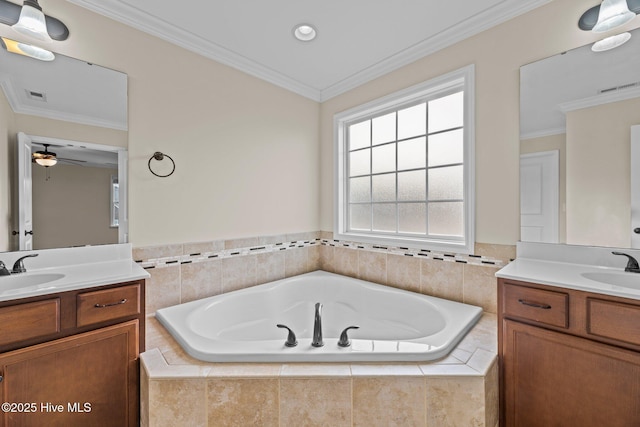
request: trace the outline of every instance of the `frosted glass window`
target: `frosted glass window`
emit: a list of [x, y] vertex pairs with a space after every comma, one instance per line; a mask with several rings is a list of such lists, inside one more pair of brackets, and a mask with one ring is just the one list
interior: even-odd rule
[[464, 122], [464, 99], [463, 92], [460, 92], [430, 101], [428, 105], [429, 111], [429, 124], [428, 129], [430, 134], [431, 133], [463, 126]]
[[474, 178], [465, 172], [473, 169], [473, 154], [474, 128], [467, 125], [473, 122], [473, 65], [432, 80], [412, 87], [413, 94], [406, 89], [337, 114], [334, 118], [337, 159], [335, 179], [338, 183], [336, 199], [336, 238], [355, 241], [378, 242], [382, 245], [416, 247], [444, 251], [473, 252], [474, 227], [465, 228], [467, 224], [474, 224], [473, 204], [467, 202], [465, 198], [474, 199]]
[[433, 135], [429, 137], [428, 154], [429, 166], [435, 166], [458, 163], [463, 163], [463, 154], [464, 132], [462, 128], [454, 131], [445, 132]]
[[396, 204], [390, 203], [385, 203], [383, 204], [374, 204], [373, 207], [373, 227], [372, 227], [374, 231], [390, 232], [396, 232]]
[[372, 198], [374, 202], [389, 201], [396, 201], [396, 173], [391, 173], [393, 174], [376, 175], [372, 177], [372, 192], [373, 196]]
[[398, 139], [400, 140], [426, 134], [426, 102], [412, 107], [398, 111]]
[[370, 146], [371, 138], [371, 120], [366, 121], [349, 126], [349, 150], [353, 150]]
[[417, 138], [398, 142], [398, 170], [403, 170], [420, 168], [424, 168], [426, 163], [426, 154], [427, 148], [426, 141], [426, 137]]
[[425, 234], [427, 225], [426, 216], [426, 203], [404, 203], [398, 205], [398, 227], [400, 233], [419, 234]]
[[398, 200], [403, 201], [421, 201], [426, 200], [426, 174], [425, 170], [416, 170], [418, 171], [402, 172], [398, 173]]
[[397, 140], [396, 139], [396, 113], [395, 112], [372, 119], [372, 144], [375, 145]]
[[381, 173], [395, 171], [396, 169], [396, 157], [395, 144], [388, 144], [372, 148], [372, 173]]
[[349, 190], [350, 194], [349, 199], [350, 202], [367, 202], [371, 201], [371, 195], [370, 176], [364, 176], [366, 177], [350, 178]]
[[361, 175], [370, 174], [371, 170], [370, 156], [371, 150], [369, 149], [363, 149], [365, 150], [354, 151], [349, 154], [349, 176], [356, 176]]
[[371, 231], [371, 204], [354, 204], [350, 206], [350, 215], [349, 219], [351, 228], [355, 230], [362, 230]]
[[452, 167], [445, 167], [433, 169], [430, 169], [428, 175], [428, 196], [429, 200], [440, 200], [463, 199], [463, 166], [454, 166]]
[[441, 203], [430, 203], [428, 207], [428, 226], [430, 235], [457, 236], [463, 236], [464, 232], [464, 221], [463, 202], [445, 202]]

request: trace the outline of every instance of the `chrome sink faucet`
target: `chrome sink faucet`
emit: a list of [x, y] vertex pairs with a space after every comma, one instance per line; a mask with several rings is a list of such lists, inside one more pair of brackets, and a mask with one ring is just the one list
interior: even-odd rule
[[322, 327], [322, 321], [321, 317], [322, 309], [322, 303], [315, 303], [315, 309], [314, 324], [313, 339], [311, 345], [315, 347], [322, 347], [324, 344], [323, 340]]
[[637, 260], [632, 256], [622, 252], [619, 252], [613, 251], [612, 254], [617, 255], [624, 256], [628, 258], [628, 262], [626, 268], [625, 266], [625, 271], [628, 272], [640, 273], [640, 267]]
[[20, 273], [26, 272], [27, 271], [24, 265], [23, 261], [25, 258], [36, 257], [39, 255], [37, 254], [31, 254], [22, 257], [17, 260], [16, 261], [13, 266], [11, 273], [15, 274]]

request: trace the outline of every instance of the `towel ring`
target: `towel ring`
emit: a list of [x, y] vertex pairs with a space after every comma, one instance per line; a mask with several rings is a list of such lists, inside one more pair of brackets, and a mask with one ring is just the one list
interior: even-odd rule
[[[175, 170], [175, 163], [173, 159], [168, 155], [161, 152], [155, 152], [148, 162], [148, 167], [151, 173], [156, 176], [161, 177], [167, 177], [173, 174]], [[153, 171], [151, 167], [151, 161], [153, 160], [162, 161], [165, 157], [169, 159], [171, 161], [172, 165], [172, 169], [168, 174], [162, 175], [159, 174]]]

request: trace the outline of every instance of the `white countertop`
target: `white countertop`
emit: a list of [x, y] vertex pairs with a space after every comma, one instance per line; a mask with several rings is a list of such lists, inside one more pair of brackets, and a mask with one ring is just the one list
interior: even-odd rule
[[[496, 273], [496, 277], [553, 286], [635, 299], [640, 300], [640, 274], [636, 273], [625, 272], [623, 268], [553, 261], [543, 259], [523, 258], [518, 258]], [[600, 277], [604, 280], [611, 278], [613, 283], [617, 280], [625, 282], [625, 286], [618, 285], [588, 278], [588, 276], [595, 277]]]
[[[4, 261], [9, 271], [17, 258], [28, 254], [37, 253], [37, 257], [24, 259], [24, 263], [28, 272], [15, 274], [8, 276], [0, 276], [0, 301], [5, 301], [42, 295], [143, 279], [150, 277], [149, 273], [132, 260], [130, 244], [77, 248], [42, 250], [38, 251], [0, 253], [0, 259]], [[37, 283], [41, 278], [48, 279], [41, 283]]]

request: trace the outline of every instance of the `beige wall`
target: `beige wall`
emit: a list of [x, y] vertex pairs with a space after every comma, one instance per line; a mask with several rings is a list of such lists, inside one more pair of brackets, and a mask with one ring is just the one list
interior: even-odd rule
[[640, 98], [572, 111], [567, 114], [567, 244], [588, 244], [601, 246], [630, 247], [631, 230], [630, 211], [630, 126], [640, 124]]
[[118, 243], [118, 228], [110, 228], [110, 195], [111, 175], [117, 175], [117, 169], [95, 168], [57, 163], [55, 167], [49, 169], [50, 180], [46, 180], [46, 169], [39, 166], [32, 166], [33, 223], [34, 237], [34, 249], [44, 249], [91, 244], [92, 245], [114, 243]]
[[519, 238], [519, 68], [523, 65], [596, 40], [598, 36], [578, 29], [577, 20], [594, 2], [590, 0], [555, 0], [544, 6], [413, 63], [322, 104], [321, 125], [322, 172], [321, 195], [321, 230], [331, 230], [333, 226], [333, 158], [332, 117], [338, 112], [473, 63], [476, 67], [476, 241], [485, 243], [514, 244]]
[[520, 141], [520, 154], [528, 154], [547, 151], [558, 151], [559, 155], [559, 187], [558, 234], [558, 243], [566, 243], [566, 135], [565, 133], [524, 140]]

